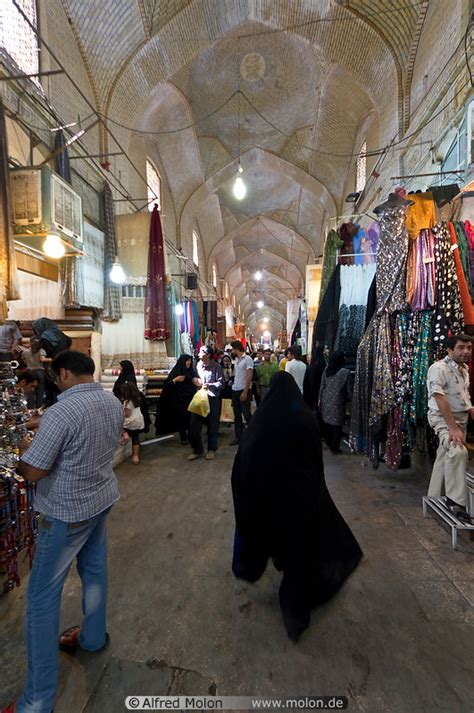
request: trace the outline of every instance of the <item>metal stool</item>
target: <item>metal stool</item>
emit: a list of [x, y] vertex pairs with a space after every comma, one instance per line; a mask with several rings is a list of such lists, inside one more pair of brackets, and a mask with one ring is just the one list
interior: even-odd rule
[[423, 517], [427, 517], [428, 509], [429, 508], [451, 527], [452, 539], [452, 545], [453, 549], [457, 549], [458, 537], [458, 532], [461, 530], [466, 530], [474, 533], [474, 525], [470, 525], [457, 519], [455, 516], [447, 506], [445, 497], [433, 497], [423, 496], [422, 500], [423, 512]]

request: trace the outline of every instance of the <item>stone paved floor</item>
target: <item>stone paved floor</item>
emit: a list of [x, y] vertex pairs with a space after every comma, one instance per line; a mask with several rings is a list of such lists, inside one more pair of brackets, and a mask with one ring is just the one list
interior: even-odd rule
[[[349, 710], [373, 713], [473, 712], [474, 628], [474, 543], [463, 537], [460, 552], [451, 550], [450, 534], [432, 519], [422, 520], [421, 497], [426, 488], [426, 477], [407, 470], [394, 475], [382, 467], [376, 473], [357, 456], [325, 454], [327, 482], [334, 499], [359, 540], [366, 557], [339, 595], [331, 602], [313, 613], [312, 625], [296, 646], [285, 635], [278, 607], [279, 574], [271, 568], [256, 586], [235, 581], [230, 572], [233, 520], [230, 486], [230, 471], [235, 448], [230, 448], [231, 432], [224, 427], [219, 454], [213, 462], [186, 462], [188, 451], [174, 440], [144, 449], [142, 463], [137, 468], [125, 463], [117, 469], [122, 498], [110, 517], [110, 577], [109, 624], [112, 646], [101, 655], [61, 656], [61, 681], [55, 713], [116, 713], [124, 710], [125, 695], [169, 693], [280, 696], [345, 694], [349, 699]], [[20, 692], [25, 663], [22, 629], [26, 576], [20, 589], [0, 599], [0, 703], [5, 704]], [[75, 572], [68, 579], [63, 596], [62, 623], [65, 627], [80, 621], [80, 593]]]

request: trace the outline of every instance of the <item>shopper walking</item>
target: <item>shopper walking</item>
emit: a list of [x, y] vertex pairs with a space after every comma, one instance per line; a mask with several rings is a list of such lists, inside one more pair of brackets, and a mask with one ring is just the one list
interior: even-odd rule
[[131, 440], [132, 444], [132, 463], [137, 464], [140, 462], [140, 452], [139, 435], [144, 431], [145, 425], [144, 417], [141, 409], [142, 401], [142, 395], [135, 384], [128, 382], [121, 386], [121, 400], [123, 404], [124, 412], [124, 429]]
[[320, 410], [323, 427], [323, 434], [327, 444], [333, 454], [341, 454], [340, 443], [346, 411], [347, 401], [352, 399], [352, 379], [350, 371], [345, 368], [345, 357], [342, 351], [335, 351], [331, 355], [322, 377], [319, 400]]
[[121, 369], [118, 377], [114, 384], [113, 388], [113, 392], [116, 397], [120, 400], [121, 389], [122, 385], [128, 382], [135, 383], [133, 384], [137, 385], [137, 381], [135, 373], [135, 369], [133, 363], [128, 360], [122, 360], [120, 364]]
[[244, 428], [242, 416], [243, 415], [248, 426], [251, 418], [250, 402], [251, 404], [251, 392], [250, 390], [252, 382], [254, 365], [251, 357], [245, 354], [245, 350], [241, 341], [233, 341], [231, 344], [233, 354], [235, 358], [234, 367], [234, 382], [232, 388], [232, 403], [234, 414], [234, 419], [235, 437], [230, 445], [238, 445]]
[[295, 380], [302, 394], [304, 389], [304, 380], [307, 368], [307, 365], [302, 360], [301, 347], [297, 346], [293, 346], [288, 349], [288, 360], [285, 367], [285, 371], [290, 374]]
[[263, 361], [256, 367], [258, 383], [258, 387], [261, 400], [268, 392], [272, 375], [279, 371], [277, 362], [271, 362], [272, 351], [270, 348], [266, 348], [263, 353]]
[[428, 397], [428, 422], [439, 438], [439, 445], [428, 490], [428, 497], [440, 497], [445, 491], [448, 505], [458, 518], [470, 521], [466, 508], [468, 501], [466, 474], [468, 455], [466, 447], [466, 430], [469, 417], [474, 418], [474, 411], [470, 397], [468, 364], [472, 356], [472, 338], [464, 334], [449, 337], [446, 341], [447, 356], [431, 365], [427, 374]]
[[339, 589], [361, 559], [362, 552], [351, 531], [334, 504], [325, 483], [320, 435], [310, 409], [306, 405], [294, 380], [289, 374], [279, 372], [272, 377], [269, 391], [261, 403], [243, 437], [235, 458], [232, 474], [232, 489], [236, 522], [232, 568], [235, 576], [253, 582], [261, 578], [271, 557], [277, 569], [283, 572], [279, 595], [281, 611], [288, 636], [296, 641], [309, 625], [312, 609], [330, 599]]
[[204, 452], [201, 433], [204, 424], [207, 428], [207, 447], [206, 460], [213, 460], [218, 446], [218, 437], [220, 410], [220, 393], [225, 384], [221, 366], [213, 360], [214, 354], [212, 348], [208, 346], [202, 346], [199, 354], [200, 358], [196, 368], [197, 376], [194, 382], [197, 387], [206, 389], [209, 400], [210, 411], [207, 417], [200, 416], [194, 413], [191, 414], [190, 431], [190, 443], [194, 451], [187, 459], [191, 461], [201, 457]]
[[194, 382], [197, 377], [190, 355], [182, 354], [165, 381], [158, 403], [156, 422], [156, 434], [160, 435], [179, 431], [181, 442], [185, 446], [189, 441], [189, 434], [191, 414], [188, 410], [189, 405], [196, 392], [196, 386]]
[[[67, 350], [55, 359], [53, 367], [61, 393], [56, 404], [49, 409], [42, 418], [38, 433], [27, 450], [23, 452], [18, 468], [21, 477], [38, 483], [34, 508], [41, 513], [39, 537], [28, 587], [26, 621], [28, 668], [24, 691], [14, 710], [18, 713], [37, 711], [48, 713], [53, 709], [57, 689], [59, 658], [58, 643], [64, 650], [73, 651], [79, 648], [91, 652], [102, 651], [108, 640], [106, 627], [107, 563], [106, 521], [111, 508], [119, 497], [117, 481], [112, 468], [112, 458], [118, 444], [123, 424], [123, 410], [118, 400], [93, 381], [94, 363], [86, 354]], [[75, 558], [82, 583], [84, 619], [81, 626], [75, 626], [58, 636], [61, 595], [65, 579]]]

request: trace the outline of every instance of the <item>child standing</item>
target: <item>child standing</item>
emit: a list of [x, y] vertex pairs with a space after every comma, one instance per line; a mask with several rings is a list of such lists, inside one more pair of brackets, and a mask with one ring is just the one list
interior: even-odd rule
[[139, 434], [144, 431], [145, 426], [144, 419], [141, 409], [141, 396], [140, 392], [135, 384], [131, 382], [127, 382], [121, 386], [121, 398], [124, 408], [124, 429], [131, 439], [132, 443], [132, 463], [137, 464], [140, 462], [140, 455]]

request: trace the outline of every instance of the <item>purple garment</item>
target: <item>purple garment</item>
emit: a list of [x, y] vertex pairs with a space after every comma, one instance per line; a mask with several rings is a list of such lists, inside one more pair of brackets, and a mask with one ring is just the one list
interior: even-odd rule
[[411, 307], [413, 311], [420, 311], [434, 306], [435, 298], [435, 273], [434, 250], [434, 238], [431, 230], [421, 230], [419, 235], [415, 241], [415, 263], [414, 268], [416, 281], [415, 288], [411, 302]]

